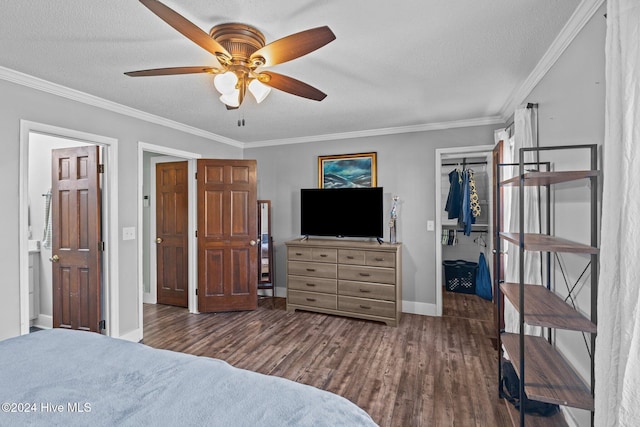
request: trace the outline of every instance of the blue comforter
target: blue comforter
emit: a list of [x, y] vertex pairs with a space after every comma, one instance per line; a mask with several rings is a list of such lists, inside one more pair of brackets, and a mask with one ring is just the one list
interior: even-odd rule
[[351, 402], [335, 394], [278, 377], [264, 375], [236, 368], [220, 360], [155, 349], [139, 344], [86, 332], [53, 329], [0, 341], [0, 426], [54, 425], [67, 426], [140, 426], [144, 425], [167, 426], [376, 426], [367, 413]]

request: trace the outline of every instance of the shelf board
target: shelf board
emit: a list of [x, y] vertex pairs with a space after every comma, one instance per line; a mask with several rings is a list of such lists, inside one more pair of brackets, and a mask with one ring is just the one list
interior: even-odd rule
[[[524, 233], [524, 249], [532, 251], [563, 252], [572, 253], [599, 254], [598, 248], [557, 237], [543, 234]], [[500, 232], [500, 237], [518, 246], [520, 242], [520, 233]]]
[[[555, 184], [599, 176], [599, 171], [595, 170], [583, 170], [581, 171], [570, 171], [548, 172], [529, 172], [522, 175], [525, 186], [538, 186]], [[514, 177], [503, 181], [499, 185], [506, 186], [519, 186], [521, 176], [518, 175]]]
[[[530, 399], [593, 411], [594, 407], [594, 400], [590, 390], [564, 359], [543, 337], [525, 335], [525, 392]], [[503, 345], [511, 360], [517, 374], [521, 379], [519, 362], [520, 358], [520, 335], [511, 333], [505, 333], [501, 335]]]
[[[565, 302], [557, 295], [544, 286], [524, 284], [525, 300], [525, 311], [524, 309], [525, 322], [530, 325], [555, 328], [593, 333], [597, 332], [597, 327], [588, 319]], [[520, 285], [516, 283], [501, 283], [501, 290], [518, 311], [520, 311], [519, 303]]]
[[[546, 417], [538, 415], [528, 414], [525, 415], [525, 425], [528, 427], [569, 427], [560, 411], [553, 415]], [[505, 403], [507, 407], [507, 411], [511, 420], [513, 426], [520, 426], [520, 412], [511, 404], [505, 400]]]

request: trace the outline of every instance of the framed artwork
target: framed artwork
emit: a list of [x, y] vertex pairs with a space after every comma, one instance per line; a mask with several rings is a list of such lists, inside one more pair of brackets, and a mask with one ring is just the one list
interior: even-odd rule
[[377, 179], [376, 152], [323, 156], [318, 156], [318, 188], [324, 188], [365, 187], [377, 187]]

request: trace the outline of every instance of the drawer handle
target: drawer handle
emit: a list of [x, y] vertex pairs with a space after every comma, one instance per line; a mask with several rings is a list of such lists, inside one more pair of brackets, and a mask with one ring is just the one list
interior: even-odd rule
[[315, 272], [316, 270], [311, 268], [307, 268], [306, 271], [311, 272]]
[[346, 258], [351, 260], [354, 259], [354, 256], [347, 256]]
[[368, 310], [372, 308], [370, 306], [360, 305], [359, 307], [363, 309], [367, 309]]
[[315, 302], [317, 300], [314, 298], [306, 298], [307, 301], [311, 302]]
[[362, 293], [371, 293], [371, 291], [369, 290], [364, 289], [360, 289], [358, 290]]
[[297, 256], [302, 256], [303, 254], [298, 252], [294, 254]]
[[327, 254], [322, 254], [319, 256], [324, 258], [328, 256]]
[[364, 273], [360, 272], [359, 275], [363, 277], [368, 277], [371, 275], [368, 273]]
[[375, 257], [375, 261], [381, 262], [384, 261], [384, 258], [380, 257], [376, 258]]
[[306, 286], [310, 287], [314, 287], [317, 286], [313, 283], [306, 283]]

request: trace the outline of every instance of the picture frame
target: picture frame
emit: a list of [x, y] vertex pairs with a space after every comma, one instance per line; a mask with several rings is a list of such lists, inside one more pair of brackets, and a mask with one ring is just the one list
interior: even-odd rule
[[334, 155], [318, 156], [318, 188], [324, 188], [365, 187], [377, 187], [377, 152], [363, 153]]

